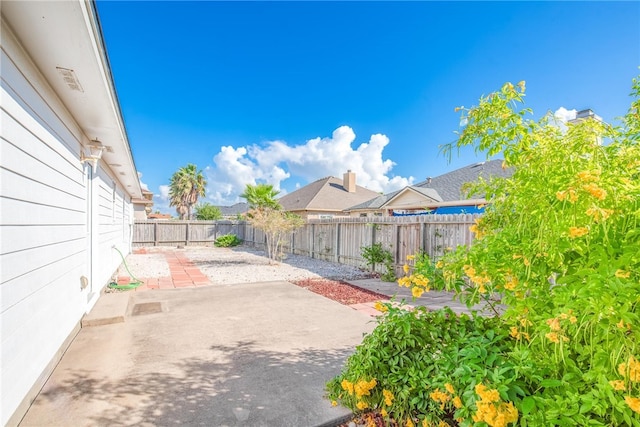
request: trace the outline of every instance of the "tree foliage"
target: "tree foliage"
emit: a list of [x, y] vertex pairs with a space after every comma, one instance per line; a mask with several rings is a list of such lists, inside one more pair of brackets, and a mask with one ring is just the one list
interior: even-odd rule
[[280, 209], [280, 205], [275, 198], [279, 193], [279, 191], [274, 189], [273, 185], [261, 183], [260, 184], [254, 185], [247, 184], [244, 191], [240, 196], [241, 197], [246, 199], [250, 209], [263, 209], [267, 208], [272, 209]]
[[303, 226], [305, 222], [303, 218], [296, 214], [271, 208], [264, 208], [262, 209], [253, 209], [248, 216], [249, 222], [255, 227], [264, 231], [266, 239], [266, 249], [267, 255], [270, 260], [277, 260], [281, 255], [282, 246], [286, 238], [290, 236], [291, 232]]
[[193, 206], [197, 203], [198, 198], [205, 195], [206, 182], [201, 170], [197, 170], [196, 164], [189, 164], [177, 170], [172, 176], [170, 182], [169, 196], [170, 200], [170, 205], [175, 207], [180, 219], [191, 219]]
[[195, 215], [196, 219], [201, 220], [206, 220], [211, 221], [218, 220], [222, 218], [222, 213], [219, 207], [213, 205], [207, 202], [195, 205]]

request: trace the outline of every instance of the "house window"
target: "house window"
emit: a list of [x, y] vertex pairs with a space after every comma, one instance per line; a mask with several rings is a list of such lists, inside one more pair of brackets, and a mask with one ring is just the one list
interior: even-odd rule
[[366, 213], [360, 213], [360, 215], [358, 216], [362, 217], [366, 217], [369, 215]]
[[374, 216], [378, 217], [382, 217], [383, 215], [383, 213], [381, 212], [376, 212], [375, 211]]
[[319, 219], [332, 219], [333, 217], [333, 215], [319, 215]]

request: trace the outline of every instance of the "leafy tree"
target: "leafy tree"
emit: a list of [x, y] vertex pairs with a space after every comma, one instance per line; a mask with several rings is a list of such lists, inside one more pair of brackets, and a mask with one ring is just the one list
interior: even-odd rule
[[210, 221], [222, 219], [222, 214], [220, 208], [207, 202], [200, 204], [195, 207], [195, 215], [196, 219], [201, 220], [206, 220]]
[[205, 180], [201, 170], [197, 170], [196, 164], [189, 164], [185, 167], [182, 167], [175, 172], [171, 178], [169, 195], [170, 199], [170, 206], [175, 206], [180, 219], [190, 219], [192, 215], [192, 207], [196, 204], [199, 197], [205, 195], [206, 180]]
[[303, 218], [298, 215], [272, 208], [264, 208], [262, 209], [254, 209], [248, 217], [249, 222], [255, 227], [264, 231], [266, 237], [267, 255], [269, 259], [276, 260], [281, 254], [281, 249], [286, 237], [294, 230], [303, 226], [305, 222]]
[[253, 185], [247, 184], [244, 191], [244, 192], [239, 196], [247, 200], [250, 209], [262, 209], [267, 208], [279, 210], [281, 207], [275, 198], [279, 193], [279, 191], [274, 189], [273, 185], [260, 183], [261, 184]]

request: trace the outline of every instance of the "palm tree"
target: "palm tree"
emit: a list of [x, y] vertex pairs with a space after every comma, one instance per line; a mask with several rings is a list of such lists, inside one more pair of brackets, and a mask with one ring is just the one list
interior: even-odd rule
[[247, 200], [250, 209], [257, 209], [261, 210], [267, 208], [278, 210], [282, 207], [275, 198], [279, 193], [279, 191], [274, 189], [272, 184], [264, 184], [253, 185], [247, 184], [244, 191], [240, 196], [241, 197]]
[[175, 172], [171, 178], [169, 195], [170, 197], [170, 206], [175, 206], [180, 219], [191, 219], [192, 212], [192, 208], [197, 202], [199, 197], [205, 195], [206, 181], [203, 176], [202, 171], [197, 170], [196, 164], [189, 164], [185, 167], [182, 167]]

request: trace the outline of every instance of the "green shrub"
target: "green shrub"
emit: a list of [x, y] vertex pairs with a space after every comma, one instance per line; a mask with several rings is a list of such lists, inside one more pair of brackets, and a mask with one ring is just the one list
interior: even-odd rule
[[431, 312], [421, 306], [411, 311], [396, 307], [392, 303], [378, 304], [378, 308], [387, 312], [378, 318], [378, 325], [371, 334], [367, 335], [347, 362], [343, 372], [327, 384], [328, 396], [356, 412], [373, 408], [404, 426], [408, 422], [433, 423], [472, 419], [474, 405], [481, 401], [475, 386], [483, 395], [495, 390], [499, 397], [494, 403], [503, 403], [503, 411], [515, 409], [505, 402], [521, 399], [525, 393], [517, 381], [515, 368], [507, 356], [510, 345], [509, 332], [498, 319], [456, 314], [448, 308]]
[[229, 247], [236, 246], [242, 243], [242, 241], [237, 235], [233, 234], [228, 234], [220, 236], [215, 240], [214, 245], [218, 247]]
[[381, 280], [389, 282], [394, 282], [396, 279], [393, 263], [393, 256], [391, 252], [383, 247], [381, 242], [372, 244], [373, 245], [361, 247], [361, 255], [365, 261], [365, 264], [370, 267], [372, 273], [376, 271], [376, 265], [383, 264], [385, 267], [385, 272], [381, 274]]

